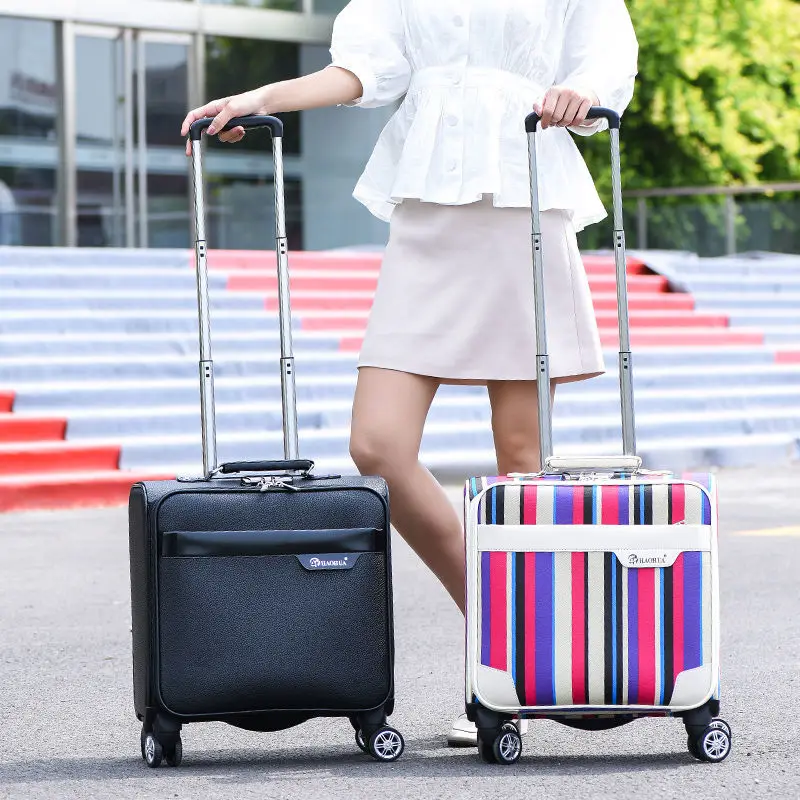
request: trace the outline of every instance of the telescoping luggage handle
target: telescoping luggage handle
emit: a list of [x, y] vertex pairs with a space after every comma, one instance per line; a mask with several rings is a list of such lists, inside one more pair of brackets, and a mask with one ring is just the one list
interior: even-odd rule
[[[621, 169], [619, 140], [620, 116], [612, 110], [594, 106], [587, 115], [587, 119], [606, 119], [609, 126], [611, 150], [614, 229], [614, 238], [620, 350], [619, 355], [619, 375], [622, 406], [622, 430], [624, 455], [618, 456], [582, 458], [553, 456], [551, 395], [549, 391], [539, 391], [540, 453], [543, 470], [550, 472], [562, 472], [606, 469], [634, 471], [642, 465], [636, 454], [635, 425], [627, 288], [626, 251], [622, 204]], [[535, 112], [526, 117], [526, 129], [529, 139], [529, 149], [532, 213], [532, 236], [537, 352], [537, 372], [540, 386], [550, 386], [549, 356], [547, 348], [540, 202], [538, 188], [536, 134], [541, 116]]]
[[[262, 115], [234, 118], [224, 127], [226, 131], [240, 126], [246, 129], [269, 128], [273, 145], [279, 314], [280, 320], [280, 356], [284, 453], [286, 462], [268, 462], [274, 466], [278, 464], [289, 469], [302, 469], [306, 462], [298, 462], [298, 429], [294, 364], [292, 341], [287, 241], [286, 234], [282, 140], [283, 134], [283, 122], [275, 117]], [[233, 472], [263, 468], [267, 462], [240, 463], [218, 467], [217, 460], [213, 363], [211, 347], [205, 216], [201, 148], [202, 133], [211, 125], [213, 118], [204, 118], [194, 122], [190, 129], [194, 185], [196, 229], [196, 257], [200, 342], [200, 365], [201, 415], [204, 475], [208, 478], [219, 472]]]

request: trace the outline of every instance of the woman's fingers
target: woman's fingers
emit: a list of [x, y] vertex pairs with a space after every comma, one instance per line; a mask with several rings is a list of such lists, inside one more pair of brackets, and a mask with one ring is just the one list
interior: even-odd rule
[[227, 104], [230, 98], [222, 98], [210, 102], [189, 112], [182, 123], [181, 132], [181, 136], [188, 136], [190, 127], [193, 122], [206, 117], [215, 117]]
[[542, 123], [542, 129], [553, 126], [570, 127], [582, 124], [585, 120], [591, 106], [596, 103], [596, 97], [590, 93], [586, 93], [565, 87], [555, 86], [550, 88], [545, 96], [541, 111]]
[[239, 126], [229, 131], [219, 133], [219, 139], [224, 142], [233, 143], [240, 141], [245, 135], [245, 131], [243, 127]]
[[[181, 135], [185, 137], [188, 136], [190, 127], [196, 121], [208, 117], [217, 115], [228, 103], [228, 98], [222, 98], [210, 102], [189, 112], [182, 123], [181, 131]], [[187, 140], [186, 147], [186, 152], [187, 156], [191, 156], [191, 142]]]

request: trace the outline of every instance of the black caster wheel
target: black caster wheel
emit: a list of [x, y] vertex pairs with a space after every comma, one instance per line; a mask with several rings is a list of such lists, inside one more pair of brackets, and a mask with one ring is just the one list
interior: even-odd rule
[[168, 766], [173, 767], [179, 767], [182, 761], [182, 742], [179, 737], [175, 742], [174, 747], [165, 752], [165, 759]]
[[495, 739], [492, 746], [493, 753], [496, 763], [503, 765], [510, 765], [515, 763], [519, 760], [522, 750], [522, 740], [515, 725], [504, 725]]
[[721, 727], [714, 727], [712, 723], [697, 740], [695, 746], [699, 754], [699, 758], [704, 761], [711, 763], [718, 763], [724, 760], [729, 754], [731, 750], [731, 738], [727, 731]]
[[710, 723], [709, 727], [713, 728], [717, 728], [725, 731], [730, 739], [732, 740], [732, 730], [729, 724], [724, 720], [720, 718], [716, 718]]
[[163, 756], [163, 748], [161, 744], [152, 732], [146, 734], [144, 746], [145, 756], [145, 760], [148, 766], [152, 768], [156, 768], [160, 766]]
[[372, 757], [381, 762], [392, 762], [398, 759], [403, 752], [404, 748], [404, 740], [401, 734], [396, 730], [390, 727], [382, 727], [373, 733], [369, 739], [368, 747], [368, 751]]
[[140, 746], [142, 759], [146, 761], [147, 760], [146, 749], [146, 742], [147, 732], [143, 725], [140, 735]]
[[367, 745], [364, 740], [363, 732], [360, 728], [355, 731], [355, 739], [356, 743], [360, 750], [364, 752], [369, 754], [369, 749]]

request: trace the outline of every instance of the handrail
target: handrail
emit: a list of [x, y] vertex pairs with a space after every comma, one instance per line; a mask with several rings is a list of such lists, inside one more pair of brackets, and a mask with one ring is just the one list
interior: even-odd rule
[[768, 194], [782, 192], [800, 192], [800, 182], [779, 182], [742, 186], [714, 186], [692, 187], [652, 188], [625, 191], [627, 196], [633, 198], [641, 198], [681, 196], [699, 196], [720, 195], [729, 196], [751, 194]]

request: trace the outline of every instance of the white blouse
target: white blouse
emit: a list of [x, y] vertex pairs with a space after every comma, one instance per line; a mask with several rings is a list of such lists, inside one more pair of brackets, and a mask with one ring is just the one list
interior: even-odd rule
[[[363, 84], [363, 96], [353, 104], [365, 108], [387, 105], [405, 96], [402, 104], [385, 127], [353, 195], [380, 219], [389, 220], [394, 206], [407, 197], [450, 206], [475, 202], [484, 194], [492, 194], [495, 207], [530, 207], [530, 185], [525, 118], [553, 84], [593, 90], [602, 105], [622, 113], [632, 98], [639, 48], [624, 0], [351, 0], [335, 19], [331, 47], [332, 65], [353, 72]], [[587, 168], [567, 128], [552, 127], [537, 135], [542, 209], [570, 209], [577, 231], [607, 216]], [[584, 136], [606, 127], [605, 121], [573, 130]]]

